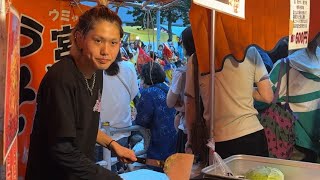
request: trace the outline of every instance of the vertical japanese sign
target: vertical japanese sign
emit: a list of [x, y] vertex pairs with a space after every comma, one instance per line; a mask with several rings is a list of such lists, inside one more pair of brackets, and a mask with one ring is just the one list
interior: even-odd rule
[[18, 180], [18, 163], [17, 152], [18, 146], [17, 148], [18, 143], [17, 142], [17, 138], [15, 138], [9, 153], [6, 159], [5, 165], [6, 173], [5, 171], [6, 176], [5, 180]]
[[216, 10], [217, 11], [234, 16], [244, 19], [245, 17], [245, 0], [193, 0], [194, 3], [207, 8]]
[[29, 139], [32, 129], [36, 106], [36, 96], [39, 85], [44, 75], [50, 66], [69, 54], [69, 51], [71, 43], [69, 37], [74, 26], [82, 12], [86, 11], [89, 7], [76, 3], [79, 1], [67, 0], [44, 0], [46, 1], [32, 0], [25, 1], [17, 0], [11, 0], [14, 7], [16, 7], [20, 14], [21, 24], [21, 31], [20, 42], [21, 46], [20, 51], [21, 62], [20, 69], [20, 80], [19, 119], [18, 142], [18, 158], [19, 180], [23, 180], [24, 178], [28, 157]]
[[290, 0], [290, 14], [289, 45], [289, 50], [304, 48], [306, 48], [308, 44], [309, 23], [310, 15], [310, 0]]
[[0, 156], [0, 161], [2, 165], [4, 162], [3, 149], [2, 151], [3, 145], [3, 131], [4, 113], [4, 105], [5, 89], [6, 69], [7, 48], [7, 32], [6, 13], [6, 7], [5, 2], [7, 1], [0, 0], [0, 148], [1, 151]]
[[20, 73], [19, 75], [20, 65], [20, 21], [19, 16], [16, 10], [11, 7], [8, 14], [7, 13], [8, 31], [7, 57], [6, 64], [6, 70], [5, 93], [5, 106], [3, 127], [4, 131], [3, 142], [3, 155], [5, 160], [16, 137], [18, 130], [18, 125], [19, 103], [19, 85]]

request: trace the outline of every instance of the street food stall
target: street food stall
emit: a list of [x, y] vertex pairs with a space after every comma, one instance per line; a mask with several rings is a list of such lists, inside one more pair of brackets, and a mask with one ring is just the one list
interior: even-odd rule
[[[239, 12], [234, 14], [209, 5], [214, 5], [214, 1], [194, 0], [195, 4], [192, 4], [190, 12], [190, 18], [192, 29], [194, 34], [201, 34], [204, 36], [195, 36], [194, 38], [198, 55], [200, 71], [204, 73], [209, 72], [215, 72], [222, 69], [224, 61], [228, 56], [232, 56], [239, 61], [243, 60], [248, 46], [253, 44], [257, 45], [266, 51], [272, 51], [277, 43], [282, 37], [289, 36], [291, 42], [300, 44], [303, 42], [304, 48], [320, 31], [320, 23], [319, 25], [320, 14], [316, 12], [320, 6], [320, 2], [315, 0], [308, 1], [310, 4], [310, 20], [308, 37], [303, 37], [303, 39], [308, 39], [308, 41], [300, 41], [296, 39], [302, 33], [297, 33], [293, 31], [292, 21], [289, 21], [290, 17], [290, 8], [293, 2], [287, 1], [260, 1], [248, 0], [245, 1], [245, 16]], [[206, 179], [243, 179], [245, 174], [251, 169], [263, 166], [268, 166], [280, 169], [284, 175], [284, 179], [318, 179], [320, 176], [318, 173], [320, 167], [319, 164], [271, 158], [241, 155], [235, 155], [224, 160], [226, 164], [236, 176], [232, 177], [220, 176], [218, 170], [219, 166], [213, 164], [201, 170], [202, 174], [206, 175]], [[212, 91], [214, 95], [214, 73], [212, 73], [212, 79], [211, 83]], [[211, 101], [213, 105], [214, 97], [211, 95]], [[214, 115], [214, 107], [210, 113]], [[210, 128], [213, 129], [213, 122]]]

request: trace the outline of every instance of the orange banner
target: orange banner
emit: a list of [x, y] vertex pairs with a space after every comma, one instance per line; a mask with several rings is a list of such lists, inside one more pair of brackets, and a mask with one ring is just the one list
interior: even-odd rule
[[77, 21], [82, 12], [86, 11], [89, 7], [74, 3], [77, 1], [59, 0], [43, 0], [45, 1], [33, 0], [24, 1], [18, 0], [12, 0], [13, 6], [20, 12], [21, 26], [21, 46], [20, 53], [21, 59], [20, 74], [20, 104], [18, 146], [19, 179], [24, 179], [25, 171], [27, 162], [29, 142], [35, 111], [37, 90], [42, 79], [47, 70], [51, 65], [60, 60], [65, 56], [69, 54], [70, 43], [69, 36], [73, 27]]
[[5, 107], [5, 90], [6, 74], [6, 70], [7, 50], [7, 27], [6, 14], [7, 10], [6, 5], [7, 0], [3, 1], [0, 0], [0, 151], [1, 149], [0, 158], [1, 165], [4, 164], [4, 159], [3, 146], [3, 132], [4, 115]]
[[19, 97], [19, 82], [20, 74], [19, 76], [20, 62], [20, 54], [19, 56], [20, 48], [20, 23], [19, 16], [16, 10], [12, 7], [10, 7], [7, 16], [7, 27], [8, 31], [7, 40], [7, 49], [6, 68], [5, 73], [6, 77], [5, 84], [5, 106], [3, 126], [3, 156], [5, 161], [8, 154], [18, 131]]

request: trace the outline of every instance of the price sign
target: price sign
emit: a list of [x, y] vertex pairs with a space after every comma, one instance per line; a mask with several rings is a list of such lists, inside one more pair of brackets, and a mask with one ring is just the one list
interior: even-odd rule
[[289, 38], [289, 50], [304, 48], [306, 48], [308, 44], [309, 25], [310, 13], [310, 0], [290, 0], [290, 26], [289, 33], [290, 31]]

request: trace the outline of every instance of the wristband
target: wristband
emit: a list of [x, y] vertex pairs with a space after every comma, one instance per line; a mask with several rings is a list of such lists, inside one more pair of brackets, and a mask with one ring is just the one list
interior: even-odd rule
[[115, 140], [111, 140], [107, 146], [107, 147], [110, 151], [110, 147], [113, 141], [114, 143], [115, 141]]

